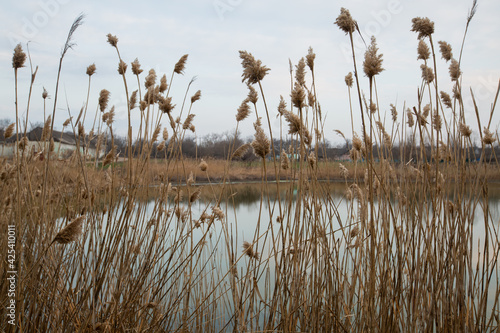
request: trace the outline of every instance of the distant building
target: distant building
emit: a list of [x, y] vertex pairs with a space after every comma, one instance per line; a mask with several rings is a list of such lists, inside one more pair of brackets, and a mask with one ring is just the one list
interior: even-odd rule
[[[71, 132], [65, 132], [53, 131], [52, 136], [54, 143], [54, 149], [52, 154], [56, 155], [59, 158], [68, 158], [77, 148], [77, 142], [73, 133]], [[25, 134], [28, 140], [26, 151], [36, 153], [48, 151], [50, 139], [45, 142], [41, 141], [43, 129], [44, 128], [38, 127]], [[3, 133], [0, 134], [0, 157], [11, 157], [15, 156], [16, 148], [15, 149], [16, 139], [16, 134], [7, 139], [3, 139]], [[95, 139], [90, 142], [85, 143], [84, 140], [80, 140], [79, 145], [79, 149], [82, 154], [86, 154], [95, 159], [96, 151]], [[19, 140], [24, 136], [24, 133], [19, 133]]]

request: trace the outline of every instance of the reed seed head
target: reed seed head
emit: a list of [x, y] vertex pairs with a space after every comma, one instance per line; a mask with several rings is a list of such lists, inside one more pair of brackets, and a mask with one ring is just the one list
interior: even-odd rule
[[165, 74], [161, 77], [160, 81], [159, 90], [160, 93], [162, 93], [166, 91], [168, 87], [166, 75]]
[[43, 131], [42, 129], [41, 141], [46, 141], [51, 137], [50, 133], [51, 127], [51, 115], [49, 115], [46, 120], [44, 124]]
[[185, 130], [189, 129], [190, 126], [195, 116], [195, 114], [189, 114], [186, 118], [183, 124], [183, 129]]
[[306, 96], [305, 91], [302, 85], [301, 85], [297, 82], [295, 82], [295, 85], [291, 95], [292, 104], [297, 108], [301, 109], [306, 106], [305, 102]]
[[129, 109], [131, 110], [135, 108], [137, 103], [137, 96], [138, 90], [134, 90], [136, 91], [133, 91], [130, 97], [129, 105]]
[[305, 87], [305, 66], [306, 66], [304, 58], [301, 58], [296, 66], [296, 69], [295, 78], [298, 84]]
[[141, 66], [137, 58], [131, 63], [131, 65], [132, 71], [134, 75], [138, 75], [142, 73], [144, 71], [140, 68]]
[[373, 35], [371, 38], [371, 43], [366, 52], [365, 51], [365, 56], [363, 66], [364, 72], [367, 77], [371, 78], [376, 75], [380, 74], [383, 70], [382, 65], [383, 60], [382, 58], [383, 54], [377, 54], [378, 50], [375, 37]]
[[72, 117], [68, 118], [63, 122], [63, 128], [67, 127], [70, 123], [72, 119]]
[[116, 48], [117, 47], [118, 39], [116, 36], [114, 36], [109, 33], [107, 35], [107, 42], [112, 46]]
[[18, 43], [14, 49], [14, 51], [12, 61], [13, 68], [16, 70], [19, 68], [23, 67], [27, 57], [25, 52], [24, 52], [20, 43], [19, 44]]
[[200, 187], [196, 189], [196, 191], [191, 194], [189, 199], [189, 203], [191, 204], [195, 202], [200, 198], [201, 194], [201, 187]]
[[398, 113], [396, 107], [392, 104], [390, 104], [390, 109], [393, 122], [396, 122], [397, 120]]
[[206, 172], [208, 168], [208, 164], [202, 159], [199, 165], [201, 171]]
[[247, 97], [248, 101], [249, 101], [255, 105], [257, 103], [258, 99], [258, 94], [256, 90], [254, 89], [252, 85], [247, 85], [249, 92]]
[[423, 64], [421, 65], [422, 75], [422, 79], [428, 84], [430, 84], [434, 79], [434, 75], [433, 70], [429, 67]]
[[449, 69], [450, 76], [452, 81], [458, 81], [459, 78], [461, 74], [460, 67], [458, 61], [452, 58]]
[[99, 98], [98, 101], [101, 113], [102, 112], [104, 112], [104, 111], [107, 107], [109, 100], [110, 93], [108, 90], [104, 89], [103, 88], [100, 92]]
[[15, 125], [15, 123], [12, 123], [5, 129], [4, 134], [4, 138], [7, 139], [13, 136], [14, 129]]
[[201, 96], [201, 90], [198, 90], [191, 98], [191, 103], [193, 103], [199, 100], [200, 100]]
[[184, 74], [185, 65], [187, 61], [188, 55], [189, 54], [185, 54], [179, 59], [174, 68], [174, 72], [177, 74]]
[[168, 140], [169, 136], [166, 126], [163, 130], [162, 135], [163, 140], [166, 141]]
[[436, 131], [440, 131], [442, 126], [442, 120], [440, 115], [436, 111], [433, 116], [433, 126]]
[[443, 103], [446, 106], [451, 109], [452, 109], [452, 102], [449, 94], [443, 91], [440, 92], [441, 99]]
[[314, 169], [316, 168], [317, 160], [315, 153], [313, 151], [309, 154], [308, 158], [308, 162], [311, 168]]
[[464, 123], [461, 122], [459, 125], [459, 129], [460, 135], [464, 136], [465, 137], [469, 138], [472, 133], [472, 132], [471, 128]]
[[48, 93], [46, 89], [43, 87], [42, 97], [44, 100], [48, 97]]
[[[170, 114], [175, 107], [177, 105], [173, 104], [172, 103], [172, 97], [168, 97], [159, 103], [159, 110], [163, 112], [164, 113]], [[194, 118], [194, 115], [193, 116]]]
[[241, 158], [246, 154], [248, 150], [251, 146], [251, 144], [247, 143], [240, 146], [240, 147], [235, 150], [231, 157], [233, 159], [237, 159]]
[[443, 59], [447, 60], [445, 61], [449, 61], [453, 58], [452, 49], [451, 45], [444, 41], [439, 41], [438, 43], [439, 45], [441, 54]]
[[254, 136], [254, 139], [251, 144], [254, 154], [258, 157], [265, 159], [266, 155], [270, 153], [270, 141], [266, 136], [261, 126], [255, 126], [254, 124], [256, 132]]
[[244, 241], [243, 244], [243, 251], [248, 257], [252, 259], [259, 260], [260, 256], [258, 252], [254, 251], [252, 244], [246, 241]]
[[286, 109], [286, 103], [283, 97], [284, 96], [280, 96], [280, 100], [279, 104], [277, 108], [278, 112], [279, 115], [282, 116], [288, 112]]
[[430, 51], [428, 45], [421, 39], [420, 38], [419, 43], [417, 49], [418, 56], [417, 60], [421, 60], [420, 59], [424, 60], [424, 61], [429, 59], [430, 57]]
[[412, 112], [410, 109], [407, 109], [407, 123], [410, 128], [413, 127], [414, 123], [414, 120]]
[[86, 73], [89, 77], [96, 73], [96, 67], [95, 63], [90, 65], [89, 65], [86, 70]]
[[79, 216], [71, 221], [70, 223], [61, 230], [58, 233], [53, 240], [52, 243], [56, 242], [60, 244], [67, 244], [71, 242], [75, 241], [79, 238], [82, 233], [82, 225], [85, 219], [85, 216]]
[[237, 111], [236, 118], [237, 122], [239, 122], [245, 119], [249, 116], [250, 112], [250, 107], [248, 104], [248, 99], [245, 99], [241, 104], [238, 109]]
[[483, 133], [483, 143], [486, 145], [492, 145], [496, 140], [493, 134], [488, 128], [484, 128]]
[[283, 170], [287, 170], [288, 169], [290, 165], [290, 161], [288, 156], [284, 149], [283, 149], [281, 153], [281, 167]]
[[345, 77], [345, 81], [346, 85], [350, 88], [352, 88], [353, 82], [353, 77], [352, 72], [349, 72]]
[[419, 33], [418, 34], [418, 39], [422, 39], [426, 37], [428, 37], [434, 33], [434, 22], [430, 21], [430, 19], [426, 17], [424, 18], [417, 17], [412, 19], [412, 27], [411, 31]]
[[265, 76], [270, 69], [263, 65], [261, 61], [254, 58], [252, 54], [245, 51], [239, 51], [240, 58], [242, 61], [243, 72], [242, 77], [242, 82], [247, 81], [248, 84], [254, 84], [260, 82]]
[[124, 75], [126, 72], [127, 68], [127, 64], [122, 60], [120, 60], [118, 67], [118, 72], [120, 75]]
[[357, 24], [355, 20], [351, 17], [349, 10], [345, 9], [346, 8], [341, 8], [341, 10], [340, 15], [339, 15], [334, 23], [343, 31], [346, 33], [344, 34], [350, 34], [356, 30]]
[[316, 55], [313, 51], [312, 47], [309, 47], [308, 52], [308, 53], [306, 56], [306, 63], [309, 68], [310, 68], [311, 72], [315, 71], [314, 70], [314, 62]]
[[149, 74], [146, 76], [145, 81], [145, 88], [148, 89], [153, 86], [155, 85], [157, 76], [156, 77], [156, 73], [154, 69], [150, 69]]

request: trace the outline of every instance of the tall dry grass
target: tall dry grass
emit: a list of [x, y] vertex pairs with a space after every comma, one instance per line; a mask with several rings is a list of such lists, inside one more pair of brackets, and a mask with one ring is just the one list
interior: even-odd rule
[[[478, 124], [465, 124], [460, 58], [454, 61], [449, 44], [438, 42], [444, 59], [450, 62], [450, 78], [455, 85], [452, 96], [438, 89], [433, 22], [425, 18], [414, 18], [413, 29], [418, 35], [422, 74], [415, 105], [406, 109], [391, 108], [391, 121], [387, 121], [378, 103], [376, 77], [383, 74], [383, 61], [373, 37], [364, 57], [363, 68], [369, 83], [368, 99], [361, 90], [357, 56], [352, 47], [354, 72], [345, 77], [349, 99], [357, 95], [358, 102], [351, 101], [351, 112], [360, 112], [362, 124], [352, 124], [352, 165], [339, 165], [338, 173], [345, 180], [345, 195], [340, 203], [331, 195], [318, 150], [329, 125], [321, 111], [315, 85], [315, 55], [312, 49], [291, 70], [290, 107], [282, 97], [278, 111], [283, 128], [279, 135], [291, 137], [297, 143], [287, 152], [275, 145], [263, 82], [269, 70], [249, 52], [240, 51], [244, 81], [250, 90], [236, 114], [236, 126], [255, 112], [255, 138], [251, 145], [232, 148], [227, 161], [192, 161], [184, 158], [181, 143], [187, 131], [195, 131], [193, 120], [200, 91], [188, 98], [192, 81], [176, 107], [169, 93], [176, 76], [184, 73], [187, 55], [176, 63], [168, 81], [151, 69], [145, 76], [137, 59], [130, 64], [138, 85], [127, 79], [126, 55], [119, 54], [118, 37], [108, 34], [108, 42], [118, 53], [118, 69], [129, 100], [126, 162], [119, 168], [113, 133], [114, 106], [109, 106], [109, 91], [102, 90], [97, 101], [94, 127], [87, 132], [83, 125], [89, 104], [89, 98], [74, 122], [68, 110], [68, 123], [79, 145], [95, 139], [104, 156], [101, 160], [77, 153], [64, 162], [57, 161], [52, 142], [45, 142], [39, 155], [28, 152], [16, 113], [17, 134], [15, 159], [1, 161], [1, 227], [16, 226], [16, 326], [2, 322], [1, 330], [39, 332], [218, 332], [222, 331], [335, 332], [495, 331], [499, 329], [498, 223], [490, 217], [488, 174], [499, 167], [485, 162], [497, 159], [490, 147], [498, 140], [489, 123], [482, 124], [476, 107]], [[237, 193], [251, 190], [233, 185], [230, 171], [238, 155], [250, 148], [260, 160], [259, 189], [251, 194], [258, 199], [259, 211], [254, 234], [246, 234], [243, 242], [238, 241], [238, 218], [232, 208]], [[352, 42], [357, 24], [344, 8], [335, 22]], [[468, 163], [474, 153], [471, 137], [472, 127], [480, 133], [482, 146], [479, 163]], [[132, 146], [131, 112], [140, 112], [141, 120], [136, 140], [142, 144]], [[483, 215], [485, 235], [479, 244], [472, 223], [476, 214]], [[25, 64], [21, 46], [15, 48], [13, 63], [17, 89], [17, 73]], [[167, 149], [172, 157], [162, 161], [151, 161], [151, 149]], [[7, 268], [3, 268], [0, 289], [2, 304], [7, 304]], [[396, 143], [408, 159], [394, 160], [391, 148]], [[72, 28], [59, 65], [71, 44], [71, 37], [81, 22], [80, 17]], [[57, 101], [54, 97], [53, 114], [46, 123], [49, 135], [53, 128]], [[1, 253], [7, 253], [7, 238], [0, 238]], [[338, 210], [342, 203], [348, 208], [346, 217]], [[475, 1], [467, 21], [467, 28], [475, 12]], [[95, 66], [88, 67], [89, 87]], [[298, 161], [290, 161], [287, 154], [301, 156]], [[134, 148], [139, 146], [141, 158], [135, 158]], [[111, 136], [111, 145], [106, 147], [105, 135]], [[7, 309], [3, 306], [0, 315], [5, 319]], [[216, 178], [208, 171], [217, 168]]]

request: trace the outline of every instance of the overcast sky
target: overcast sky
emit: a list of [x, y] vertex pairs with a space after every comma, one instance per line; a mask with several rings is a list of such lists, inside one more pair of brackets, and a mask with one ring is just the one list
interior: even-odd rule
[[[99, 90], [106, 88], [111, 92], [111, 104], [116, 106], [116, 132], [126, 134], [126, 119], [125, 92], [122, 79], [117, 72], [118, 59], [116, 52], [105, 40], [108, 32], [119, 37], [118, 46], [123, 59], [129, 63], [138, 58], [145, 73], [154, 67], [159, 77], [166, 73], [169, 81], [174, 65], [183, 54], [189, 54], [184, 76], [175, 75], [170, 94], [176, 106], [174, 116], [179, 112], [187, 85], [193, 77], [197, 77], [190, 90], [189, 96], [201, 89], [202, 97], [194, 106], [196, 132], [199, 137], [212, 133], [232, 132], [236, 126], [235, 115], [238, 107], [247, 94], [247, 88], [241, 81], [242, 70], [238, 50], [249, 51], [271, 70], [262, 82], [273, 125], [273, 131], [280, 132], [276, 109], [281, 94], [289, 102], [290, 88], [289, 59], [295, 66], [311, 46], [316, 54], [315, 70], [318, 99], [326, 116], [325, 135], [331, 142], [342, 142], [333, 130], [338, 129], [351, 138], [349, 102], [343, 77], [353, 69], [348, 37], [333, 24], [342, 7], [349, 9], [367, 43], [374, 34], [383, 57], [385, 70], [377, 79], [380, 108], [390, 124], [389, 104], [394, 103], [401, 115], [404, 105], [411, 107], [417, 104], [416, 92], [421, 82], [420, 62], [416, 60], [417, 35], [410, 31], [412, 17], [428, 17], [435, 22], [434, 41], [445, 40], [453, 46], [454, 55], [458, 56], [468, 12], [473, 0], [370, 1], [226, 0], [124, 1], [24, 0], [4, 2], [0, 14], [1, 30], [0, 49], [0, 119], [15, 120], [14, 89], [14, 72], [12, 68], [12, 53], [16, 44], [21, 42], [25, 51], [28, 40], [33, 66], [38, 67], [29, 114], [29, 122], [43, 122], [43, 86], [53, 98], [60, 53], [73, 20], [81, 13], [85, 14], [84, 24], [74, 34], [75, 47], [64, 58], [55, 128], [61, 129], [63, 121], [68, 117], [68, 106], [74, 116], [86, 102], [88, 78], [85, 72], [88, 65], [95, 63], [98, 71], [92, 78], [89, 106], [91, 114], [96, 110]], [[477, 13], [470, 25], [462, 60], [463, 86], [467, 101], [466, 116], [477, 137], [477, 124], [470, 100], [469, 88], [473, 89], [479, 104], [482, 124], [486, 125], [500, 76], [500, 2], [496, 0], [479, 0]], [[19, 74], [20, 117], [25, 118], [30, 73], [29, 64]], [[448, 64], [438, 55], [439, 88], [451, 94], [452, 85], [448, 75]], [[254, 115], [242, 123], [242, 133], [245, 137], [253, 135], [252, 122], [256, 119]], [[129, 90], [137, 90], [137, 82], [128, 67]], [[360, 67], [365, 47], [360, 44], [356, 51]], [[138, 128], [139, 110], [133, 109], [134, 130]], [[499, 110], [493, 119], [492, 128], [496, 130], [500, 121]], [[356, 132], [360, 129], [359, 110], [355, 109]], [[88, 116], [84, 127], [90, 129], [93, 118]], [[362, 77], [362, 89], [367, 90], [366, 77]], [[49, 99], [47, 109], [51, 114], [53, 99]], [[259, 111], [264, 112], [263, 105], [259, 104]], [[312, 82], [309, 73], [305, 80]]]

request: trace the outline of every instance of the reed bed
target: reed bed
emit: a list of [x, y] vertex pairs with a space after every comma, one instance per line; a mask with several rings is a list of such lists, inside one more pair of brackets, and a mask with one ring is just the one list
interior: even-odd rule
[[[129, 55], [120, 54], [118, 38], [109, 33], [107, 42], [116, 50], [119, 71], [129, 103], [127, 147], [121, 167], [113, 141], [114, 107], [109, 105], [109, 91], [101, 90], [98, 101], [87, 100], [79, 114], [68, 113], [67, 125], [82, 148], [95, 139], [102, 158], [78, 152], [63, 162], [57, 160], [51, 138], [57, 106], [57, 87], [54, 96], [53, 114], [46, 117], [44, 136], [35, 154], [27, 147], [17, 106], [17, 72], [25, 66], [26, 56], [20, 45], [14, 51], [13, 62], [16, 90], [16, 122], [5, 135], [16, 136], [14, 159], [1, 159], [1, 229], [15, 228], [16, 316], [13, 325], [1, 320], [1, 331], [52, 332], [406, 332], [483, 332], [499, 330], [499, 224], [490, 215], [488, 178], [499, 171], [493, 147], [499, 139], [490, 122], [481, 124], [478, 110], [477, 124], [466, 124], [463, 95], [474, 92], [463, 90], [460, 57], [446, 42], [435, 42], [434, 23], [426, 18], [415, 18], [412, 23], [422, 75], [416, 100], [409, 108], [391, 106], [389, 118], [381, 111], [389, 106], [378, 105], [376, 77], [383, 74], [383, 58], [373, 37], [360, 67], [353, 49], [353, 72], [346, 75], [346, 96], [353, 96], [351, 112], [361, 114], [362, 124], [353, 124], [351, 133], [339, 133], [353, 138], [350, 164], [338, 164], [338, 176], [345, 186], [342, 202], [348, 206], [347, 215], [339, 213], [339, 202], [332, 197], [318, 146], [324, 141], [324, 129], [330, 126], [322, 114], [315, 87], [315, 54], [311, 48], [292, 70], [293, 86], [288, 104], [282, 96], [277, 112], [284, 127], [278, 139], [270, 130], [270, 118], [277, 114], [268, 108], [262, 83], [270, 70], [248, 51], [240, 51], [244, 81], [249, 90], [235, 116], [235, 127], [255, 114], [253, 143], [231, 149], [226, 161], [184, 159], [181, 143], [187, 131], [194, 131], [194, 116], [201, 92], [191, 92], [191, 81], [184, 96], [170, 96], [170, 87], [184, 70], [189, 56], [182, 56], [168, 76], [142, 70], [139, 61], [124, 62]], [[259, 217], [254, 231], [238, 241], [238, 218], [233, 210], [235, 197], [244, 191], [259, 199]], [[259, 190], [233, 184], [230, 173], [237, 157], [250, 148], [259, 159]], [[335, 23], [351, 42], [358, 26], [347, 9], [342, 9]], [[440, 92], [436, 63], [445, 60], [451, 69], [439, 79], [453, 81], [453, 93]], [[1, 318], [7, 318], [8, 270], [5, 266], [0, 284]], [[84, 18], [79, 17], [71, 28], [60, 59], [59, 74], [67, 51], [73, 46], [73, 35]], [[478, 242], [472, 224], [475, 215], [483, 216], [485, 237]], [[276, 156], [275, 139], [296, 141], [289, 151]], [[473, 156], [472, 127], [482, 136], [479, 156]], [[168, 149], [169, 159], [151, 160], [151, 149]], [[141, 113], [141, 120], [132, 137], [131, 112]], [[4, 257], [10, 247], [6, 237], [0, 237], [0, 249]], [[400, 146], [402, 160], [393, 159], [391, 146]], [[95, 117], [94, 127], [86, 130], [83, 125], [86, 117]], [[96, 69], [92, 64], [87, 70], [89, 89]], [[466, 22], [468, 28], [476, 9], [475, 1]], [[360, 91], [360, 80], [368, 81], [369, 91]], [[210, 168], [217, 168], [217, 175], [210, 177]], [[495, 110], [496, 96], [489, 113]], [[288, 156], [300, 156], [295, 162]], [[468, 163], [473, 157], [480, 162]]]

